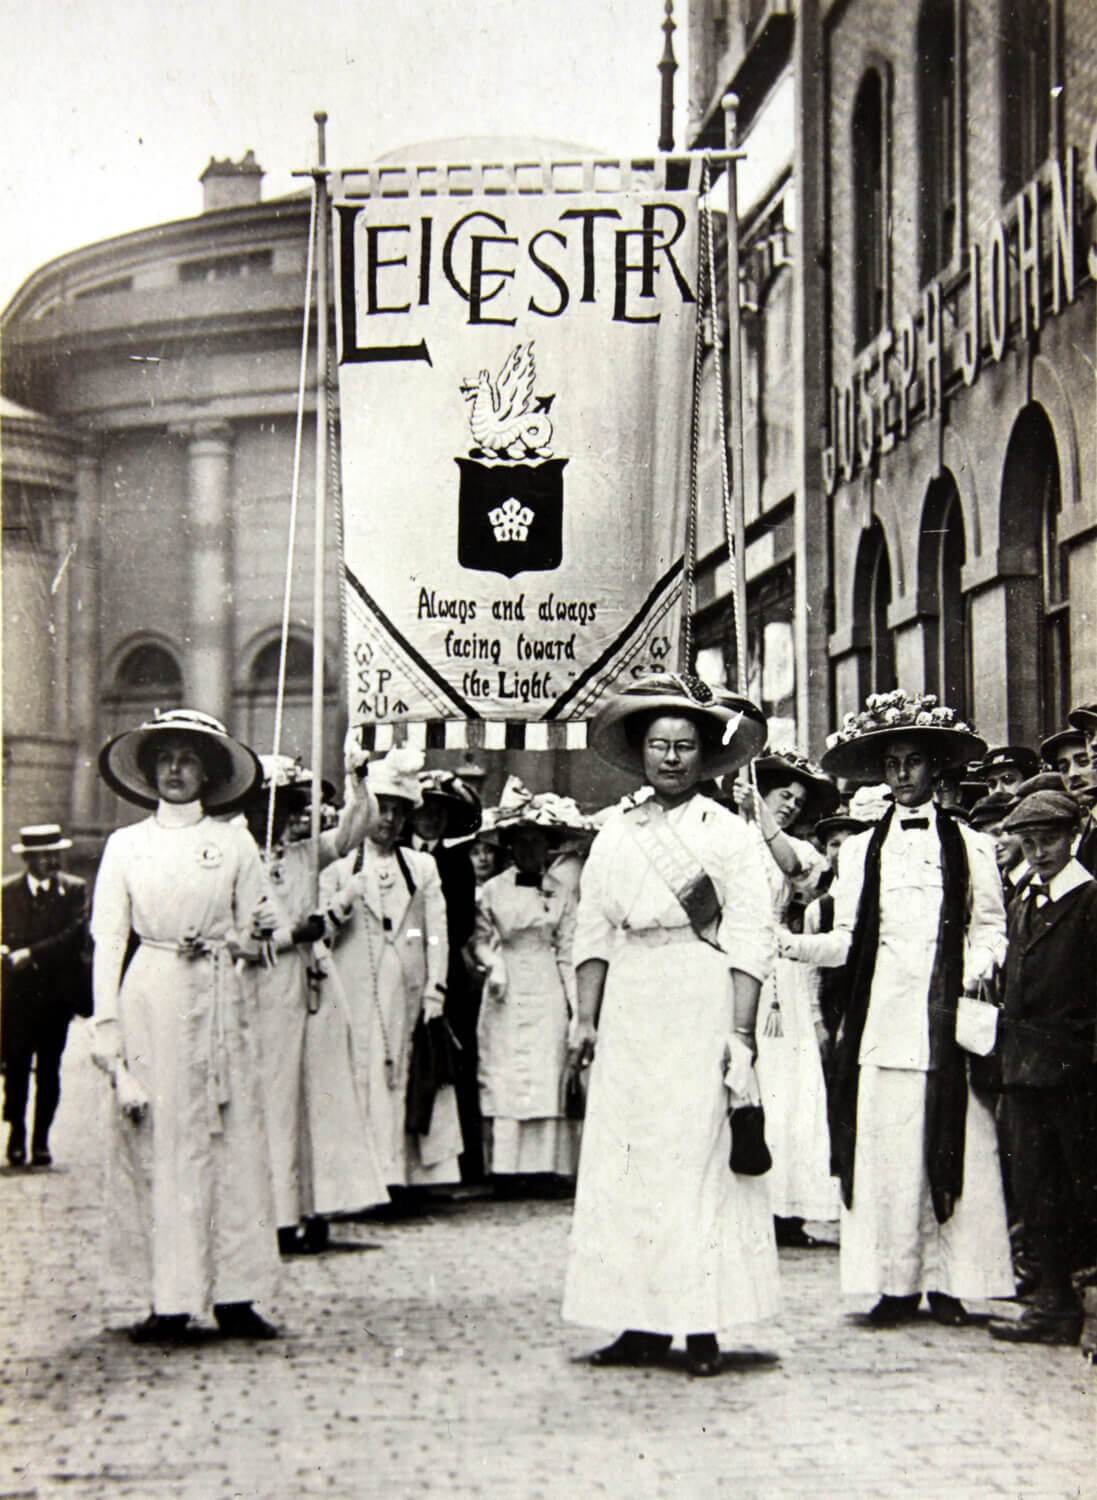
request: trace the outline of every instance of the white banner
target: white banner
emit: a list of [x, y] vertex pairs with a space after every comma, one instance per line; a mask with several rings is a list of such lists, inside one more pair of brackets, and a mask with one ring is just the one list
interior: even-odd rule
[[565, 722], [589, 718], [615, 682], [676, 662], [688, 491], [699, 199], [683, 163], [681, 187], [668, 187], [662, 161], [658, 177], [613, 190], [519, 191], [462, 193], [380, 192], [334, 202], [349, 702], [351, 724], [468, 720]]

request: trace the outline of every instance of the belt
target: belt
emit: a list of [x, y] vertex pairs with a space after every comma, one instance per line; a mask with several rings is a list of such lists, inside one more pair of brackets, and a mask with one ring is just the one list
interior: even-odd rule
[[637, 928], [625, 927], [621, 929], [628, 943], [648, 947], [660, 947], [671, 944], [700, 941], [693, 929], [688, 925], [682, 924], [671, 927], [658, 926], [647, 928]]
[[213, 966], [213, 1007], [210, 1031], [209, 1064], [207, 1086], [207, 1110], [210, 1136], [223, 1134], [222, 1107], [230, 1103], [228, 1054], [225, 1036], [225, 1018], [227, 1002], [226, 980], [234, 965], [224, 939], [201, 938], [203, 949], [195, 956], [190, 945], [171, 940], [156, 940], [138, 935], [142, 946], [173, 953], [191, 963], [208, 958]]

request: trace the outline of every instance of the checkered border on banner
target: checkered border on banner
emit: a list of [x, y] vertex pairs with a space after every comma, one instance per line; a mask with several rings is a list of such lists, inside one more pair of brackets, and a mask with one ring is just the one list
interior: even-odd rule
[[354, 726], [363, 748], [370, 751], [385, 751], [394, 745], [406, 743], [424, 749], [546, 750], [566, 750], [585, 749], [587, 745], [587, 722], [583, 720], [556, 722], [500, 720], [481, 720], [475, 721], [434, 719], [425, 721], [402, 723], [365, 723]]

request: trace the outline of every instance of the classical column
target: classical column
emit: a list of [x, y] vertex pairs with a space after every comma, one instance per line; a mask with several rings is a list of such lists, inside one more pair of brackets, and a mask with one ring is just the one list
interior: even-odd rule
[[[97, 755], [101, 736], [98, 716], [99, 696], [99, 460], [93, 444], [85, 443], [76, 454], [75, 516], [68, 529], [75, 544], [65, 575], [67, 582], [68, 730], [77, 742], [72, 787], [72, 815], [75, 826], [86, 827], [95, 822], [98, 797]], [[57, 678], [61, 677], [65, 660], [59, 656]]]
[[232, 442], [231, 426], [223, 421], [198, 420], [185, 431], [189, 441], [189, 459], [186, 526], [189, 614], [187, 650], [184, 665], [184, 698], [187, 706], [213, 715], [226, 722], [230, 716], [232, 672], [231, 662], [232, 606], [230, 469]]

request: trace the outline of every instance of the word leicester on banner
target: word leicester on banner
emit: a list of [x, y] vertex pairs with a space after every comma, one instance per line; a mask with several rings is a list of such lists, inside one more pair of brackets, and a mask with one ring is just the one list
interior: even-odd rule
[[363, 725], [462, 719], [585, 720], [620, 679], [649, 672], [677, 652], [696, 310], [692, 278], [697, 259], [697, 199], [693, 191], [390, 199], [335, 204], [350, 719]]

